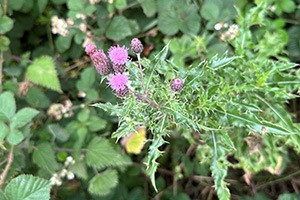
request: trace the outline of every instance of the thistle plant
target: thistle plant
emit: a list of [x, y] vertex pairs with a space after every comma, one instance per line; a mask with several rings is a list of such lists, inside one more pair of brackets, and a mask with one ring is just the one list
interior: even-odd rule
[[[230, 199], [230, 193], [225, 180], [227, 173], [228, 166], [242, 168], [246, 171], [256, 172], [263, 169], [272, 162], [270, 158], [266, 158], [260, 163], [252, 167], [248, 166], [251, 158], [237, 156], [240, 162], [235, 165], [226, 160], [226, 156], [241, 154], [245, 141], [241, 142], [239, 138], [245, 138], [249, 135], [259, 134], [264, 141], [268, 141], [276, 137], [280, 140], [282, 134], [290, 137], [288, 145], [295, 146], [296, 142], [294, 134], [299, 131], [292, 123], [288, 114], [283, 115], [275, 111], [271, 105], [270, 100], [276, 103], [284, 113], [283, 103], [293, 96], [287, 88], [274, 82], [274, 78], [285, 70], [293, 68], [296, 64], [283, 62], [276, 62], [266, 57], [262, 58], [260, 53], [252, 54], [255, 43], [248, 38], [246, 43], [240, 44], [244, 37], [250, 37], [250, 27], [259, 22], [264, 13], [265, 3], [261, 3], [257, 7], [253, 8], [247, 18], [242, 20], [235, 38], [231, 38], [230, 41], [235, 49], [235, 55], [225, 54], [221, 56], [215, 56], [208, 60], [198, 60], [188, 67], [176, 66], [168, 56], [169, 43], [151, 60], [141, 57], [143, 47], [140, 41], [134, 37], [131, 43], [131, 50], [138, 56], [136, 61], [134, 57], [128, 60], [127, 47], [111, 47], [108, 53], [114, 67], [114, 75], [105, 76], [109, 79], [108, 83], [118, 96], [122, 98], [122, 103], [117, 105], [97, 103], [92, 105], [119, 117], [119, 127], [111, 137], [119, 139], [134, 131], [137, 126], [145, 126], [150, 135], [148, 140], [149, 146], [146, 162], [146, 171], [150, 178], [154, 188], [156, 191], [155, 174], [159, 165], [157, 160], [164, 152], [163, 145], [167, 143], [167, 138], [178, 132], [192, 144], [197, 145], [198, 156], [201, 162], [209, 164], [212, 175], [215, 179], [215, 188], [220, 199]], [[271, 117], [264, 114], [263, 109], [269, 109], [274, 112]], [[121, 71], [118, 65], [126, 65]], [[261, 105], [260, 109], [255, 104]], [[239, 46], [243, 44], [243, 50]], [[277, 144], [273, 144], [275, 149]]]

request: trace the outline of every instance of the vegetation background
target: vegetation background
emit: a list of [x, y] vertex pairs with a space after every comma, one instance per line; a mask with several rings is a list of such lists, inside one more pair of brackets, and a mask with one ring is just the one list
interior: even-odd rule
[[[300, 181], [300, 98], [300, 72], [299, 68], [300, 56], [300, 0], [117, 0], [0, 0], [0, 200], [59, 199], [67, 200], [168, 199], [186, 200], [191, 199], [256, 199], [262, 200], [275, 199], [286, 200], [299, 199]], [[154, 99], [168, 99], [168, 85], [171, 79], [179, 76], [185, 80], [184, 90], [169, 104], [178, 111], [169, 111], [170, 117], [163, 125], [165, 132], [157, 136], [159, 122], [150, 117], [156, 111], [138, 103], [133, 95], [125, 100], [117, 98], [94, 68], [93, 64], [84, 51], [85, 45], [93, 43], [105, 52], [112, 46], [119, 44], [129, 48], [133, 37], [139, 38], [144, 46], [142, 66], [152, 68], [152, 63], [157, 63], [156, 78], [152, 86]], [[131, 134], [125, 139], [115, 140], [131, 131], [125, 127], [136, 128], [138, 121], [146, 125], [137, 129], [139, 134]], [[129, 50], [131, 60], [136, 61], [136, 56]], [[137, 79], [132, 79], [133, 85], [140, 86]], [[105, 110], [89, 106], [96, 103]], [[126, 116], [134, 117], [137, 121], [127, 120]], [[150, 161], [156, 164], [147, 169]]]

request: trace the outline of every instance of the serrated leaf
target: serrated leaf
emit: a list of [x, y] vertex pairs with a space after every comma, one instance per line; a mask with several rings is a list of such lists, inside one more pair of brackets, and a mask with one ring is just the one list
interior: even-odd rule
[[20, 128], [24, 126], [30, 122], [31, 122], [34, 117], [39, 113], [39, 111], [32, 108], [24, 108], [20, 110], [19, 110], [13, 118], [12, 120], [11, 127]]
[[66, 130], [59, 125], [57, 124], [49, 124], [48, 126], [48, 130], [50, 131], [54, 138], [61, 142], [66, 142], [68, 139], [70, 135]]
[[158, 164], [156, 160], [162, 155], [162, 153], [159, 149], [165, 142], [162, 137], [161, 133], [154, 133], [154, 134], [151, 145], [149, 147], [148, 158], [146, 163], [147, 167], [146, 171], [150, 178], [153, 188], [154, 188], [156, 192], [157, 190], [155, 182], [155, 174], [157, 170]]
[[103, 172], [95, 176], [89, 183], [88, 191], [92, 194], [101, 195], [99, 196], [104, 196], [110, 193], [113, 188], [118, 185], [118, 175], [116, 170], [108, 169]]
[[158, 66], [159, 66], [160, 62], [164, 61], [167, 55], [169, 47], [170, 42], [168, 42], [160, 52], [156, 55], [154, 59], [154, 63], [155, 63], [153, 67], [152, 66], [149, 68], [150, 72], [150, 75], [146, 84], [146, 88], [145, 89], [147, 90], [154, 74], [155, 70], [157, 70]]
[[79, 161], [75, 160], [77, 161], [73, 164], [69, 166], [69, 170], [73, 172], [76, 176], [81, 178], [85, 180], [86, 178], [87, 180], [88, 176], [86, 165], [85, 162], [84, 162], [80, 160]]
[[229, 118], [233, 124], [239, 127], [248, 127], [254, 131], [260, 133], [270, 133], [284, 135], [289, 135], [294, 133], [278, 125], [270, 123], [271, 122], [261, 121], [252, 113], [247, 114], [247, 115], [239, 113], [239, 112], [234, 113], [232, 112], [225, 112], [216, 109], [217, 112], [221, 113]]
[[267, 101], [262, 97], [257, 94], [255, 94], [256, 99], [257, 98], [271, 109], [273, 113], [275, 113], [279, 118], [286, 126], [288, 128], [292, 130], [294, 129], [293, 121], [292, 120], [289, 115], [284, 108], [279, 105], [273, 105]]
[[53, 90], [60, 92], [62, 92], [57, 74], [54, 63], [51, 57], [45, 56], [33, 60], [33, 64], [32, 64], [28, 67], [27, 72], [28, 79], [34, 83], [38, 84]]
[[135, 126], [134, 128], [133, 124], [127, 122], [123, 122], [116, 131], [112, 134], [112, 138], [117, 138], [117, 140], [118, 140], [126, 135], [131, 132], [135, 132]]
[[52, 147], [49, 143], [42, 143], [37, 146], [33, 153], [33, 157], [32, 158], [33, 162], [39, 166], [41, 168], [43, 168], [47, 170], [51, 173], [53, 173], [57, 170], [58, 166], [57, 161], [56, 162], [54, 151]]
[[36, 200], [38, 199], [43, 200], [50, 199], [50, 192], [51, 186], [50, 181], [48, 181], [44, 179], [30, 175], [21, 175], [11, 180], [9, 184], [6, 186], [5, 190], [5, 194], [9, 200]]
[[208, 63], [208, 67], [214, 70], [217, 70], [227, 65], [234, 60], [241, 57], [238, 56], [228, 57], [226, 57], [226, 55], [221, 58], [218, 58], [217, 55], [213, 57]]
[[19, 144], [24, 138], [24, 135], [20, 131], [16, 129], [12, 129], [7, 137], [7, 140], [10, 144], [15, 145]]
[[129, 22], [128, 21], [124, 16], [115, 16], [109, 25], [106, 32], [106, 37], [112, 40], [117, 41], [121, 40], [127, 37], [128, 36], [132, 35], [132, 34]]
[[11, 120], [14, 115], [16, 111], [16, 105], [14, 97], [12, 93], [10, 92], [5, 92], [0, 95], [0, 120], [5, 121]]
[[92, 166], [98, 169], [102, 169], [106, 167], [116, 166], [127, 165], [126, 161], [122, 158], [122, 156], [115, 151], [107, 140], [103, 138], [97, 137], [95, 137], [89, 144], [87, 148], [86, 158], [86, 162], [88, 166]]

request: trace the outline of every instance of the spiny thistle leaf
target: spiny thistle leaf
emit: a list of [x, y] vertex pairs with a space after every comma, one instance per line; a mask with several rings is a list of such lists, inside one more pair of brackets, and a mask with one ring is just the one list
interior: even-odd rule
[[30, 81], [36, 84], [41, 85], [50, 89], [57, 91], [61, 93], [62, 92], [56, 70], [55, 69], [55, 65], [51, 57], [45, 56], [44, 56], [34, 60], [33, 64], [30, 65], [27, 70], [27, 76]]

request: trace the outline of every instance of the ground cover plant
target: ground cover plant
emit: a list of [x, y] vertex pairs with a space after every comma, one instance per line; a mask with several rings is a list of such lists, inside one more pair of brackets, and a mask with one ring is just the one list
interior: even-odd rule
[[178, 1], [162, 0], [110, 0], [106, 1], [92, 0], [0, 0], [0, 173], [0, 200], [43, 199], [234, 199], [299, 199], [300, 105], [299, 100], [300, 78], [299, 62], [300, 48], [300, 1], [284, 0], [202, 0], [196, 1], [182, 0]]

